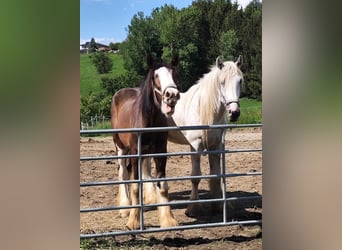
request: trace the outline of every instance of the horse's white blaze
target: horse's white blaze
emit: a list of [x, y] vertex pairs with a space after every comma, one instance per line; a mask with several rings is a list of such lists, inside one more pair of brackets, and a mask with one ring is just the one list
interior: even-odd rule
[[240, 92], [240, 81], [243, 79], [239, 76], [234, 76], [236, 77], [232, 77], [232, 79], [227, 79], [225, 80], [229, 82], [224, 84], [224, 95], [226, 99], [226, 101], [237, 101], [239, 100]]
[[162, 92], [166, 90], [164, 89], [168, 86], [172, 86], [176, 87], [176, 85], [173, 79], [172, 74], [172, 70], [168, 69], [165, 67], [161, 67], [156, 70], [155, 71], [155, 75], [158, 75], [159, 81], [160, 79], [161, 87]]
[[172, 76], [172, 70], [168, 69], [165, 67], [159, 67], [155, 72], [155, 76], [158, 76], [161, 87], [161, 91], [159, 94], [163, 95], [162, 97], [163, 101], [161, 103], [161, 110], [165, 115], [170, 116], [174, 113], [174, 107], [178, 100], [177, 96], [179, 96], [179, 92], [175, 83]]

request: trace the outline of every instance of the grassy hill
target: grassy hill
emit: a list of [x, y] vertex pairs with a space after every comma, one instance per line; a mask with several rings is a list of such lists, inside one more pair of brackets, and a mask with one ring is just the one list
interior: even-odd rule
[[107, 74], [101, 74], [97, 73], [95, 66], [91, 63], [90, 55], [86, 54], [80, 54], [80, 92], [81, 96], [86, 96], [91, 91], [97, 94], [101, 89], [100, 85], [102, 77], [107, 77], [116, 76], [125, 73], [125, 70], [123, 64], [123, 60], [120, 54], [109, 54], [109, 56], [113, 62], [113, 68], [111, 72]]

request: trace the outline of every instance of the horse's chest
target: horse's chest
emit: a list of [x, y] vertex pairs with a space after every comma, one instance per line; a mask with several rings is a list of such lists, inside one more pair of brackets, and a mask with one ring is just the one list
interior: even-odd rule
[[157, 132], [159, 133], [144, 133], [142, 136], [142, 151], [147, 153], [148, 152], [152, 152], [159, 151], [165, 144], [166, 146], [167, 138], [167, 133], [163, 133]]

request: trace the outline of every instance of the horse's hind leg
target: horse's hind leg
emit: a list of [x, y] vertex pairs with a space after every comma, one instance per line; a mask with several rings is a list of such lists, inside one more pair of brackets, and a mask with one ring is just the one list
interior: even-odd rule
[[[174, 217], [172, 212], [170, 206], [159, 206], [158, 208], [160, 224], [160, 227], [169, 227], [178, 226], [178, 223]], [[169, 202], [168, 193], [168, 186], [166, 181], [161, 181], [160, 183], [160, 187], [157, 187], [157, 203], [164, 203]]]
[[[129, 196], [129, 188], [128, 184], [119, 184], [119, 192], [117, 198], [117, 204], [120, 206], [129, 206], [131, 203]], [[119, 181], [128, 180], [129, 176], [126, 164], [126, 159], [118, 159], [119, 164], [118, 179]], [[130, 212], [130, 209], [120, 209], [119, 212], [121, 217], [123, 217], [123, 218], [128, 216]], [[127, 150], [124, 150], [119, 148], [118, 152], [118, 156], [124, 155], [127, 154]]]
[[[192, 203], [194, 204], [189, 204], [185, 212], [185, 214], [189, 217], [197, 217], [205, 213], [204, 212], [202, 205], [199, 203]], [[200, 176], [202, 175], [200, 165], [200, 155], [191, 155], [192, 170], [191, 175], [192, 176]], [[190, 200], [198, 200], [199, 198], [199, 194], [198, 187], [200, 180], [201, 179], [191, 179], [192, 185]], [[191, 147], [191, 151], [193, 152], [196, 150]]]
[[[179, 224], [178, 223], [175, 219], [171, 210], [170, 206], [160, 206], [158, 207], [160, 226], [163, 227], [171, 227], [176, 226]], [[157, 203], [165, 203], [169, 202], [168, 190], [168, 186], [166, 181], [161, 180], [157, 185], [154, 182], [156, 194], [155, 192], [155, 194]], [[154, 160], [156, 165], [157, 173], [157, 178], [161, 178], [165, 177], [166, 157], [155, 157]]]
[[[130, 211], [128, 221], [126, 225], [128, 228], [132, 230], [141, 228], [140, 227], [140, 209], [138, 208], [131, 208]], [[139, 187], [138, 183], [132, 183], [131, 186], [130, 191], [131, 193], [132, 205], [139, 205]]]

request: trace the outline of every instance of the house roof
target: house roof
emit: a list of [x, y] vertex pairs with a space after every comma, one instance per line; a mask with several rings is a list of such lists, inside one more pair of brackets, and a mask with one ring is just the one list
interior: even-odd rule
[[[99, 43], [96, 42], [95, 45], [96, 43], [97, 48], [102, 48], [100, 47], [105, 48], [111, 48], [107, 45], [106, 45]], [[86, 42], [86, 43], [79, 45], [84, 48], [89, 48], [90, 44], [90, 42]]]

